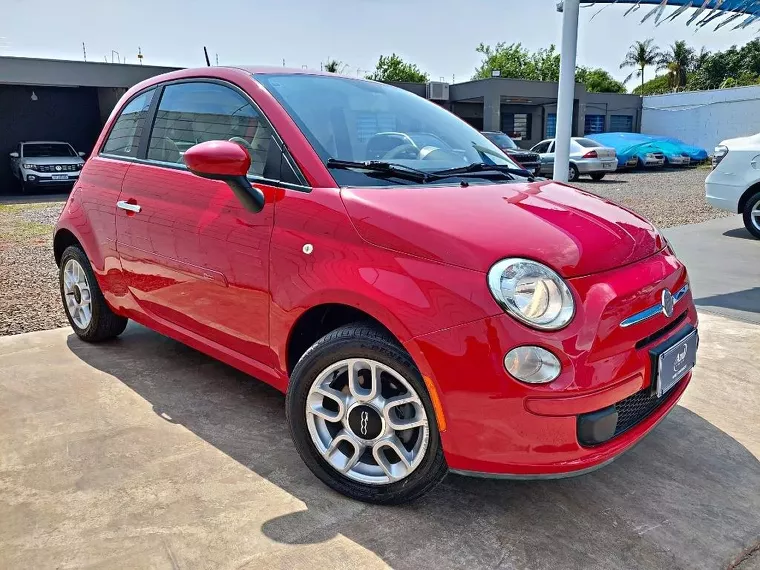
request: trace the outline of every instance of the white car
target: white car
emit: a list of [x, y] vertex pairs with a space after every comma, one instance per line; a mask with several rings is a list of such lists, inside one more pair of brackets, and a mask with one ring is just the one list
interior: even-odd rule
[[16, 151], [10, 153], [11, 169], [12, 174], [18, 179], [23, 194], [32, 187], [55, 186], [66, 186], [71, 187], [75, 183], [84, 164], [85, 153], [81, 152], [77, 153], [69, 143], [54, 141], [30, 141], [19, 143]]
[[754, 136], [725, 140], [716, 148], [713, 157], [713, 170], [707, 178], [705, 184], [707, 202], [718, 208], [743, 215], [745, 226], [752, 235], [760, 240], [760, 134]]

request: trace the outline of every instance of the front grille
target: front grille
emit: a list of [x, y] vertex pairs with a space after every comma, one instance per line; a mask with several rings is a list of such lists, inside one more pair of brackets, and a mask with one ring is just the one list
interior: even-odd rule
[[613, 438], [620, 435], [643, 421], [669, 400], [676, 391], [674, 387], [669, 393], [660, 398], [653, 394], [650, 388], [646, 388], [614, 404], [618, 414], [618, 419]]
[[79, 170], [79, 165], [73, 164], [67, 164], [63, 165], [35, 165], [33, 169], [39, 172], [70, 172]]
[[529, 163], [527, 164], [539, 162], [539, 155], [523, 154], [514, 154], [510, 157], [522, 164]]

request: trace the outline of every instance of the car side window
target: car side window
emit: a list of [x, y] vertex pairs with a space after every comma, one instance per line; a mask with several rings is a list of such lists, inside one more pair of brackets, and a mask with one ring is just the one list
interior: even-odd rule
[[128, 157], [137, 157], [139, 142], [144, 126], [144, 120], [147, 114], [155, 89], [150, 89], [132, 99], [122, 110], [106, 140], [102, 149], [102, 153]]
[[552, 140], [549, 144], [549, 146], [548, 153], [552, 153], [554, 152], [555, 144], [554, 140]]
[[[249, 153], [251, 160], [249, 175], [274, 179], [279, 179], [279, 147], [273, 140], [273, 132], [265, 118], [241, 94], [226, 86], [208, 82], [188, 82], [167, 85], [164, 89], [157, 111], [148, 147], [147, 159], [167, 163], [183, 164], [183, 154], [195, 144], [215, 140], [225, 140], [238, 143]], [[268, 160], [270, 149], [277, 154], [277, 160]]]
[[547, 153], [549, 146], [550, 142], [542, 142], [535, 146], [532, 150], [533, 152], [540, 153]]

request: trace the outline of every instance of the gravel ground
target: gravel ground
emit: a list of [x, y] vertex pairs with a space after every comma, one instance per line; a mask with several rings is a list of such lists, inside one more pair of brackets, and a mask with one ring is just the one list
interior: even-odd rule
[[0, 290], [4, 291], [0, 299], [0, 336], [53, 328], [66, 325], [67, 321], [61, 306], [57, 277], [57, 269], [53, 258], [51, 241], [53, 226], [63, 206], [63, 201], [35, 204], [0, 204]]
[[[53, 260], [51, 242], [53, 226], [63, 206], [63, 201], [42, 200], [35, 203], [0, 203], [0, 290], [4, 291], [0, 299], [0, 336], [66, 326], [67, 321], [61, 306], [57, 277], [57, 268]], [[638, 212], [660, 227], [668, 227], [700, 222], [732, 214], [714, 209], [705, 203], [703, 183], [708, 171], [701, 169], [686, 169], [655, 172], [640, 172], [612, 174], [599, 183], [583, 178], [576, 186], [626, 206]]]
[[731, 213], [714, 208], [705, 201], [704, 181], [710, 171], [703, 168], [688, 168], [657, 171], [631, 172], [610, 174], [598, 183], [582, 176], [576, 186], [632, 209], [659, 227], [669, 227], [697, 223], [717, 218], [731, 216]]

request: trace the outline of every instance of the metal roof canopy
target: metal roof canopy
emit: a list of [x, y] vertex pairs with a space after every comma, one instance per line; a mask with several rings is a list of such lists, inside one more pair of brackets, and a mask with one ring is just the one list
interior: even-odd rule
[[[645, 5], [654, 5], [652, 9], [644, 11], [641, 23], [651, 21], [658, 25], [664, 22], [673, 20], [690, 9], [694, 10], [686, 24], [696, 23], [697, 28], [717, 21], [716, 30], [743, 17], [733, 29], [745, 28], [760, 19], [760, 0], [597, 0], [589, 4], [626, 4], [633, 5], [625, 12], [625, 16], [638, 11]], [[569, 171], [569, 161], [575, 81], [580, 0], [565, 0], [558, 3], [557, 10], [563, 13], [560, 75], [558, 95], [554, 179], [567, 183]], [[664, 12], [667, 6], [678, 7], [674, 12], [663, 18]]]

